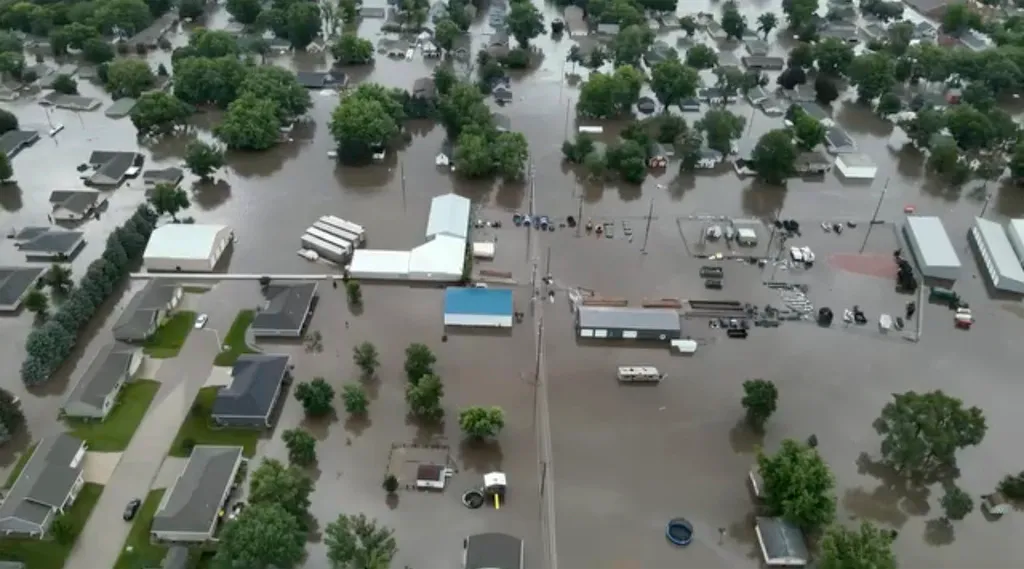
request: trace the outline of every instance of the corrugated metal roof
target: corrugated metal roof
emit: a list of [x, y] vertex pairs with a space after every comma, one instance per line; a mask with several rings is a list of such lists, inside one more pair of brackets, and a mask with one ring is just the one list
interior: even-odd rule
[[1020, 260], [1024, 261], [1024, 219], [1011, 219], [1006, 228], [1011, 244]]
[[495, 315], [508, 316], [513, 315], [513, 295], [511, 289], [491, 289], [448, 287], [445, 293], [444, 312], [448, 314]]
[[[1019, 288], [1024, 285], [1024, 269], [1014, 251], [1006, 234], [998, 223], [980, 218], [976, 218], [974, 227], [971, 231], [976, 231], [976, 237], [984, 248], [983, 255], [983, 264], [989, 273], [994, 286], [998, 288]], [[1001, 281], [1014, 281], [1017, 287], [1000, 286], [1009, 284]]]
[[579, 306], [578, 311], [578, 324], [579, 328], [600, 329], [615, 329], [665, 331], [676, 331], [681, 329], [680, 316], [677, 311], [669, 309], [645, 309], [587, 306]]
[[912, 232], [917, 246], [918, 261], [924, 265], [932, 267], [960, 267], [961, 263], [941, 220], [937, 217], [929, 216], [908, 216], [906, 224], [908, 231]]
[[426, 238], [430, 239], [438, 235], [446, 235], [466, 239], [468, 235], [468, 228], [470, 219], [470, 200], [454, 194], [449, 194], [432, 198], [426, 233]]

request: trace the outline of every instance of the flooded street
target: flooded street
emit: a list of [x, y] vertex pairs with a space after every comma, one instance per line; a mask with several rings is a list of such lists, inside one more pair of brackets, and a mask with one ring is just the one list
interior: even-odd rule
[[[961, 452], [962, 487], [975, 497], [991, 492], [999, 478], [1022, 467], [1011, 452], [1017, 429], [1016, 402], [1024, 398], [1018, 370], [1024, 361], [1013, 346], [1024, 317], [1020, 300], [991, 300], [965, 234], [978, 214], [1000, 222], [1024, 215], [1024, 191], [1009, 184], [970, 182], [957, 192], [924, 175], [924, 157], [914, 149], [896, 153], [886, 145], [893, 126], [855, 102], [852, 91], [832, 105], [832, 115], [879, 168], [872, 183], [844, 182], [835, 171], [815, 179], [792, 179], [784, 190], [737, 177], [730, 165], [682, 176], [675, 163], [640, 186], [594, 182], [564, 163], [560, 146], [578, 130], [574, 108], [580, 89], [566, 81], [566, 56], [574, 42], [567, 34], [558, 41], [542, 36], [533, 42], [544, 56], [539, 68], [513, 75], [514, 102], [499, 109], [528, 140], [535, 174], [535, 212], [560, 220], [569, 215], [631, 224], [634, 237], [598, 238], [567, 229], [538, 235], [511, 226], [511, 213], [530, 211], [527, 184], [492, 184], [460, 181], [433, 164], [446, 136], [443, 127], [424, 120], [407, 125], [412, 140], [378, 166], [343, 168], [326, 156], [335, 146], [326, 124], [339, 99], [334, 92], [314, 92], [308, 123], [297, 125], [291, 140], [263, 154], [229, 153], [227, 166], [205, 185], [186, 175], [193, 206], [179, 215], [230, 226], [238, 238], [218, 271], [255, 274], [336, 272], [295, 255], [304, 229], [322, 215], [333, 214], [366, 227], [369, 248], [408, 249], [421, 243], [430, 198], [454, 191], [473, 200], [482, 219], [502, 219], [505, 228], [485, 230], [497, 238], [498, 257], [486, 267], [514, 273], [517, 310], [528, 310], [532, 266], [548, 267], [560, 287], [581, 287], [630, 300], [709, 297], [777, 304], [778, 296], [761, 285], [772, 269], [729, 265], [729, 288], [709, 296], [696, 273], [702, 262], [687, 255], [680, 220], [690, 215], [799, 219], [819, 256], [867, 251], [887, 256], [900, 245], [893, 228], [909, 204], [920, 214], [941, 216], [965, 267], [957, 288], [980, 322], [969, 334], [953, 329], [943, 308], [927, 306], [921, 342], [800, 323], [754, 333], [744, 344], [711, 333], [702, 320], [684, 321], [684, 335], [708, 340], [694, 358], [672, 358], [662, 346], [631, 348], [577, 343], [564, 294], [546, 311], [544, 339], [550, 406], [559, 564], [564, 567], [754, 567], [759, 559], [750, 519], [754, 512], [743, 481], [758, 444], [770, 449], [786, 438], [819, 437], [821, 452], [836, 473], [840, 521], [871, 520], [902, 531], [894, 549], [905, 568], [1012, 567], [1024, 554], [1014, 539], [1024, 528], [1018, 515], [990, 524], [977, 512], [955, 526], [955, 535], [936, 536], [927, 522], [938, 516], [938, 490], [909, 492], [860, 455], [877, 458], [879, 439], [870, 425], [894, 391], [942, 389], [984, 409], [990, 430], [982, 446]], [[300, 345], [271, 346], [294, 355], [300, 380], [322, 375], [339, 385], [354, 376], [350, 350], [364, 339], [377, 344], [383, 364], [366, 425], [337, 421], [308, 427], [322, 439], [313, 512], [322, 528], [340, 512], [365, 512], [396, 528], [400, 552], [392, 566], [446, 567], [458, 562], [460, 536], [477, 531], [511, 531], [526, 540], [528, 567], [545, 566], [541, 542], [533, 326], [525, 323], [509, 336], [454, 335], [442, 343], [441, 293], [433, 288], [365, 284], [365, 314], [350, 315], [341, 292], [326, 285], [312, 328], [324, 333], [325, 353], [309, 356]], [[148, 168], [182, 166], [185, 145], [195, 137], [210, 140], [217, 113], [197, 115], [187, 135], [141, 144], [129, 119], [110, 120], [101, 112], [46, 111], [31, 97], [2, 105], [45, 136], [12, 160], [18, 185], [0, 187], [2, 230], [47, 224], [50, 191], [82, 187], [76, 169], [95, 150], [141, 152]], [[0, 318], [0, 358], [9, 363], [3, 386], [22, 398], [30, 432], [0, 451], [0, 467], [9, 467], [26, 444], [61, 428], [55, 421], [69, 379], [99, 347], [84, 340], [104, 333], [116, 316], [107, 311], [84, 336], [74, 357], [51, 383], [30, 394], [17, 376], [32, 315]], [[404, 491], [395, 506], [379, 490], [388, 447], [413, 442], [447, 444], [460, 470], [445, 497]], [[447, 423], [431, 431], [406, 420], [401, 357], [410, 342], [424, 342], [437, 352], [439, 373], [445, 380]], [[816, 304], [897, 312], [907, 298], [893, 293], [891, 281], [839, 271], [823, 263], [812, 272], [791, 278], [808, 283]], [[72, 264], [77, 278], [99, 254], [108, 234], [146, 199], [140, 177], [106, 193], [110, 205], [100, 218], [81, 225], [88, 245]], [[474, 404], [504, 406], [508, 421], [499, 448], [461, 448], [457, 408]], [[740, 425], [741, 382], [752, 377], [771, 379], [780, 387], [780, 406], [761, 441]], [[501, 468], [517, 481], [508, 510], [467, 512], [456, 497], [491, 468]], [[374, 67], [351, 69], [350, 83], [371, 82], [408, 89], [437, 64], [428, 60], [395, 61], [378, 54]], [[625, 389], [614, 382], [614, 367], [652, 364], [670, 377], [654, 389]], [[819, 237], [817, 224], [829, 220], [870, 221], [890, 221], [863, 243], [854, 235]], [[741, 148], [782, 123], [742, 102], [729, 107], [748, 121]], [[697, 528], [694, 545], [683, 553], [664, 543], [664, 523], [682, 514]], [[304, 54], [273, 58], [273, 63], [299, 70], [326, 70], [330, 59]], [[276, 433], [303, 423], [300, 406], [289, 398]], [[782, 16], [778, 1], [741, 4], [751, 24], [766, 10]], [[716, 2], [680, 2], [678, 14], [720, 10]], [[490, 32], [484, 12], [473, 25], [474, 54]], [[287, 456], [278, 434], [260, 446], [260, 455]], [[311, 544], [308, 569], [326, 567], [325, 547]], [[365, 20], [358, 33], [376, 43], [381, 21]], [[12, 245], [2, 244], [0, 264], [24, 264]], [[228, 15], [219, 8], [206, 22], [211, 29], [227, 27]], [[624, 124], [605, 123], [601, 141], [612, 141]], [[111, 99], [82, 79], [81, 94]], [[170, 52], [157, 52], [149, 60], [170, 65]], [[548, 4], [542, 10], [549, 23], [561, 11]], [[53, 139], [44, 135], [56, 123], [66, 127]], [[718, 45], [741, 56], [742, 43]], [[679, 31], [657, 37], [675, 46]], [[127, 300], [115, 294], [111, 307]]]

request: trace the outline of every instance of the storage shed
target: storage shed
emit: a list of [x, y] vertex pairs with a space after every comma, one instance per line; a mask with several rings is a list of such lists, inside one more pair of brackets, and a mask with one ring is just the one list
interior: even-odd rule
[[675, 340], [681, 337], [680, 315], [677, 311], [669, 309], [650, 309], [596, 306], [579, 306], [577, 312], [577, 328], [579, 338], [635, 339], [640, 340]]
[[474, 242], [472, 246], [473, 248], [473, 254], [474, 258], [489, 260], [494, 259], [496, 247], [494, 242]]
[[975, 222], [969, 234], [981, 260], [989, 281], [995, 289], [1024, 295], [1024, 271], [1006, 233], [998, 223], [978, 217]]
[[144, 253], [144, 267], [151, 272], [212, 272], [233, 238], [233, 233], [229, 226], [221, 225], [179, 224], [173, 223], [156, 228], [153, 232]]
[[959, 275], [961, 263], [957, 254], [940, 219], [932, 216], [908, 216], [903, 229], [903, 233], [923, 275], [932, 278], [948, 280], [955, 280]]
[[513, 291], [509, 289], [493, 289], [450, 287], [445, 291], [444, 310], [444, 326], [453, 326], [510, 328], [513, 324]]

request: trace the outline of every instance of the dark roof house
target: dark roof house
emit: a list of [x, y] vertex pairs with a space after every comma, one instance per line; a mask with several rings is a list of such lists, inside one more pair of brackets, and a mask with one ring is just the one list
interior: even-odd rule
[[12, 158], [24, 148], [32, 145], [40, 138], [38, 132], [21, 130], [13, 130], [0, 135], [0, 149], [8, 158]]
[[828, 157], [819, 152], [805, 152], [798, 155], [794, 165], [798, 174], [805, 175], [817, 175], [826, 173], [831, 169], [832, 164]]
[[28, 261], [48, 261], [71, 260], [81, 249], [85, 243], [83, 232], [58, 230], [47, 227], [28, 227], [21, 230], [14, 235], [15, 247], [20, 251], [24, 252]]
[[762, 70], [782, 70], [785, 66], [785, 60], [780, 57], [764, 56], [752, 55], [750, 56], [745, 56], [741, 58], [743, 65], [749, 69]]
[[142, 342], [149, 338], [158, 328], [163, 317], [178, 304], [183, 294], [182, 287], [176, 284], [161, 282], [157, 279], [151, 279], [129, 302], [113, 327], [112, 332], [115, 339], [124, 342]]
[[826, 147], [829, 152], [835, 154], [847, 154], [857, 152], [857, 146], [854, 140], [848, 135], [846, 131], [839, 127], [834, 126], [826, 130], [825, 141]]
[[144, 171], [142, 175], [144, 185], [148, 188], [154, 188], [158, 185], [163, 184], [170, 184], [176, 187], [180, 184], [184, 177], [183, 169], [172, 167], [161, 169], [152, 169]]
[[435, 83], [434, 79], [431, 77], [422, 77], [415, 80], [413, 86], [411, 93], [413, 97], [430, 100], [435, 99], [437, 95]]
[[292, 284], [277, 284], [266, 287], [264, 294], [267, 300], [265, 304], [257, 313], [250, 328], [255, 336], [300, 337], [311, 313], [316, 295], [317, 283], [294, 283]]
[[84, 483], [83, 472], [86, 446], [83, 441], [65, 433], [41, 439], [0, 506], [0, 534], [40, 537], [44, 536], [55, 519], [73, 502]]
[[125, 179], [132, 168], [141, 166], [144, 159], [143, 155], [133, 152], [107, 151], [94, 151], [87, 162], [94, 168], [91, 173], [87, 172], [87, 184], [95, 186], [118, 186]]
[[523, 540], [507, 534], [499, 533], [482, 533], [469, 536], [464, 542], [464, 569], [522, 569], [524, 561], [524, 545]]
[[24, 297], [34, 285], [46, 269], [39, 267], [0, 267], [0, 312], [12, 312], [19, 309]]
[[211, 415], [214, 421], [218, 424], [227, 426], [265, 428], [271, 426], [271, 417], [284, 385], [288, 379], [290, 357], [286, 355], [260, 354], [244, 354], [236, 361], [232, 369], [232, 382], [219, 390], [215, 399]]
[[71, 417], [93, 419], [104, 419], [112, 409], [119, 393], [124, 384], [131, 379], [141, 363], [142, 359], [137, 348], [122, 344], [114, 344], [106, 345], [94, 358], [69, 395], [62, 408], [65, 415]]
[[499, 132], [507, 132], [511, 131], [511, 122], [510, 118], [506, 115], [499, 113], [493, 113], [492, 116], [494, 125]]
[[107, 202], [107, 198], [97, 191], [93, 190], [57, 190], [50, 193], [49, 199], [52, 208], [51, 217], [58, 221], [79, 221], [87, 218]]
[[240, 467], [245, 460], [242, 455], [244, 449], [239, 446], [216, 446], [201, 445], [194, 447], [182, 472], [171, 489], [166, 492], [153, 518], [150, 536], [155, 539], [181, 543], [203, 543], [213, 538], [221, 509], [225, 507]]

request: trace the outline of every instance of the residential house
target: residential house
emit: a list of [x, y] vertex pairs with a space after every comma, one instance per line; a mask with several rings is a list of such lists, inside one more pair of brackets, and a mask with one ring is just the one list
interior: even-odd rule
[[696, 166], [700, 169], [713, 169], [723, 162], [724, 158], [723, 154], [719, 151], [708, 148], [701, 148]]
[[10, 160], [23, 149], [33, 144], [40, 139], [39, 133], [35, 131], [17, 130], [13, 130], [0, 135], [0, 152], [4, 153]]
[[497, 102], [501, 104], [507, 104], [513, 102], [514, 98], [513, 94], [509, 86], [503, 83], [494, 87], [492, 94]]
[[670, 145], [665, 145], [653, 143], [648, 150], [648, 167], [657, 169], [667, 167], [670, 160], [675, 155], [674, 148]]
[[283, 55], [291, 52], [292, 48], [291, 44], [287, 39], [270, 36], [272, 37], [266, 38], [268, 49], [272, 54], [279, 55]]
[[145, 189], [148, 191], [155, 189], [157, 185], [170, 185], [174, 187], [179, 186], [184, 177], [184, 173], [182, 169], [173, 167], [162, 169], [153, 169], [144, 171], [142, 175]]
[[100, 107], [102, 104], [100, 100], [79, 95], [67, 95], [53, 91], [39, 99], [38, 103], [42, 106], [47, 107], [53, 107], [80, 112], [92, 111]]
[[289, 355], [264, 354], [243, 354], [235, 363], [231, 371], [232, 379], [229, 385], [220, 389], [214, 401], [211, 417], [215, 423], [222, 426], [256, 428], [268, 428], [272, 426], [272, 415], [285, 385], [290, 382], [290, 359]]
[[957, 2], [959, 0], [903, 0], [906, 4], [919, 13], [924, 16], [936, 19], [940, 18], [944, 14], [947, 7]]
[[495, 58], [501, 58], [506, 56], [510, 50], [509, 45], [509, 36], [507, 32], [500, 30], [490, 36], [485, 47], [485, 51]]
[[769, 567], [802, 567], [808, 564], [810, 557], [803, 533], [799, 528], [781, 518], [757, 517], [755, 521], [755, 532], [765, 565]]
[[736, 93], [727, 93], [716, 87], [698, 89], [698, 98], [709, 104], [715, 104], [732, 103], [736, 101]]
[[136, 34], [127, 40], [128, 45], [132, 47], [140, 46], [150, 49], [154, 49], [158, 47], [159, 41], [177, 24], [177, 16], [176, 12], [172, 10], [155, 19], [151, 25]]
[[844, 129], [834, 126], [827, 129], [825, 137], [825, 144], [829, 153], [836, 154], [849, 154], [857, 152], [857, 146], [855, 142]]
[[666, 43], [661, 41], [656, 41], [650, 47], [643, 57], [646, 64], [650, 67], [667, 60], [678, 58], [678, 53], [673, 47]]
[[804, 152], [799, 155], [795, 163], [796, 172], [801, 175], [819, 175], [827, 173], [831, 169], [832, 164], [828, 157], [819, 152]]
[[163, 282], [158, 279], [150, 279], [144, 287], [132, 297], [113, 327], [112, 332], [115, 339], [122, 342], [137, 343], [143, 342], [149, 338], [169, 316], [171, 312], [178, 306], [183, 297], [183, 288], [178, 284]]
[[85, 245], [84, 233], [76, 231], [67, 231], [55, 229], [48, 227], [27, 227], [16, 232], [12, 238], [15, 242], [15, 248], [24, 253], [27, 261], [67, 261], [72, 259]]
[[914, 31], [913, 35], [914, 39], [919, 39], [923, 40], [936, 38], [938, 34], [938, 29], [932, 23], [925, 21], [921, 21], [914, 25]]
[[114, 119], [119, 119], [128, 116], [137, 104], [137, 100], [133, 98], [124, 97], [116, 100], [104, 111], [105, 116]]
[[65, 433], [44, 438], [39, 442], [28, 461], [0, 504], [0, 536], [43, 538], [56, 518], [71, 506], [84, 485], [83, 471], [86, 446], [83, 441]]
[[306, 52], [312, 54], [321, 54], [325, 52], [328, 47], [327, 43], [321, 37], [317, 37], [308, 44], [305, 49]]
[[412, 97], [430, 101], [435, 100], [437, 96], [436, 87], [433, 77], [422, 77], [414, 81], [411, 93]]
[[375, 7], [361, 6], [359, 9], [359, 16], [363, 19], [384, 19], [387, 14], [387, 7]]
[[740, 59], [747, 69], [756, 70], [762, 70], [775, 71], [782, 70], [785, 66], [785, 61], [782, 57], [762, 56], [745, 56]]
[[769, 96], [765, 89], [759, 86], [756, 86], [746, 91], [745, 96], [752, 106], [759, 106], [769, 99]]
[[433, 40], [425, 40], [420, 43], [420, 49], [424, 58], [429, 59], [439, 59], [442, 55], [442, 51]]
[[683, 112], [699, 112], [701, 108], [700, 104], [700, 100], [696, 98], [687, 98], [679, 101], [678, 105], [679, 109]]
[[860, 42], [857, 27], [852, 24], [835, 23], [827, 26], [819, 32], [819, 36], [823, 39], [828, 38], [835, 38], [850, 44], [856, 44]]
[[510, 118], [506, 115], [499, 113], [492, 113], [492, 117], [495, 127], [498, 132], [511, 132], [511, 122]]
[[46, 269], [39, 267], [0, 267], [0, 312], [13, 312], [19, 309], [25, 295], [32, 290]]
[[834, 125], [831, 115], [821, 106], [814, 102], [799, 102], [794, 105], [801, 109], [804, 113], [817, 120], [826, 127], [830, 127]]
[[748, 54], [754, 56], [767, 56], [770, 50], [769, 44], [765, 41], [758, 39], [745, 41], [745, 47]]
[[618, 35], [621, 30], [621, 26], [616, 23], [599, 23], [596, 27], [596, 31], [598, 35], [603, 36], [614, 37]]
[[711, 19], [706, 22], [705, 27], [707, 33], [712, 40], [719, 41], [727, 39], [728, 35], [717, 21]]
[[324, 72], [305, 72], [301, 71], [296, 73], [297, 82], [303, 87], [309, 89], [324, 89], [328, 87], [328, 74]]
[[567, 6], [563, 13], [563, 18], [570, 37], [583, 37], [589, 35], [589, 29], [585, 17], [583, 9], [577, 6]]
[[250, 328], [255, 337], [300, 337], [312, 313], [317, 296], [317, 283], [300, 283], [268, 285], [263, 292], [267, 302], [257, 311]]
[[973, 29], [969, 29], [959, 36], [959, 42], [972, 51], [978, 52], [986, 50], [990, 48], [994, 45], [993, 41], [985, 35]]
[[114, 187], [118, 186], [127, 178], [138, 174], [144, 162], [144, 156], [135, 152], [107, 151], [93, 151], [88, 161], [90, 169], [85, 170], [80, 176], [88, 185], [102, 187]]
[[107, 198], [99, 192], [94, 190], [72, 190], [66, 191], [59, 190], [51, 192], [49, 199], [51, 206], [50, 217], [56, 221], [74, 222], [83, 220], [91, 216], [107, 202]]
[[237, 480], [241, 467], [246, 461], [243, 457], [243, 448], [239, 446], [222, 446], [200, 445], [193, 448], [184, 468], [172, 487], [164, 495], [153, 517], [150, 534], [154, 541], [182, 544], [187, 543], [204, 543], [213, 540], [223, 511], [227, 509], [232, 490], [237, 487]]
[[870, 39], [872, 40], [883, 41], [887, 39], [889, 35], [889, 30], [884, 26], [876, 22], [872, 22], [862, 27], [860, 31]]
[[133, 378], [143, 361], [142, 353], [137, 347], [115, 343], [104, 346], [93, 359], [82, 376], [78, 381], [62, 407], [63, 414], [73, 418], [105, 420], [113, 408], [124, 385]]

